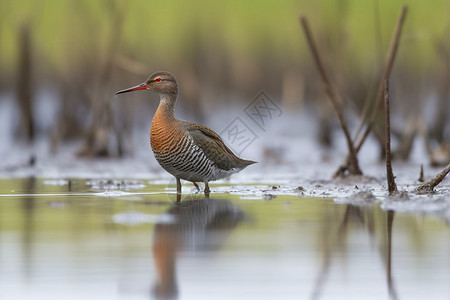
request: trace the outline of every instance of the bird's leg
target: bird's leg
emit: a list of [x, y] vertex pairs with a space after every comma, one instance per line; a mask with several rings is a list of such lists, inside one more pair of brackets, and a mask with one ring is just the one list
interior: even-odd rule
[[205, 182], [205, 187], [204, 191], [205, 195], [209, 195], [210, 193], [210, 189], [208, 183], [209, 182]]
[[200, 190], [200, 189], [197, 183], [195, 182], [193, 182], [194, 185], [197, 190], [198, 193]]
[[177, 176], [176, 178], [177, 190], [177, 194], [180, 194], [181, 196], [181, 182], [179, 178]]

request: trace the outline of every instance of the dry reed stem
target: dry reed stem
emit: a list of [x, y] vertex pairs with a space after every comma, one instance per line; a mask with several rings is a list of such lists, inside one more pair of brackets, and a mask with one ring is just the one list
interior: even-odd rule
[[398, 49], [400, 39], [407, 11], [407, 6], [403, 5], [400, 13], [395, 31], [391, 41], [389, 50], [388, 52], [384, 69], [378, 89], [377, 95], [375, 99], [375, 106], [370, 117], [369, 121], [367, 122], [367, 115], [364, 115], [360, 122], [355, 137], [355, 141], [364, 124], [368, 123], [363, 135], [357, 144], [356, 149], [360, 149], [362, 145], [365, 141], [371, 130], [375, 118], [378, 111], [376, 108], [377, 104], [380, 105], [383, 99], [384, 86], [384, 82], [388, 79], [391, 73]]
[[443, 181], [446, 176], [450, 171], [450, 162], [442, 171], [438, 173], [435, 177], [428, 180], [419, 186], [415, 191], [419, 193], [431, 193], [433, 192], [435, 187]]
[[420, 172], [418, 181], [420, 182], [424, 182], [425, 181], [424, 177], [424, 173], [423, 164], [421, 164]]
[[35, 130], [33, 112], [33, 69], [32, 40], [30, 31], [31, 27], [29, 23], [23, 23], [18, 34], [19, 46], [19, 59], [17, 83], [16, 90], [18, 103], [20, 111], [20, 131], [24, 136], [27, 142], [33, 142], [35, 135]]
[[[378, 89], [377, 95], [375, 99], [375, 107], [377, 101], [381, 102], [383, 98], [384, 82], [389, 78], [394, 62], [398, 48], [399, 42], [401, 35], [407, 11], [407, 6], [403, 4], [394, 34], [390, 44], [389, 50], [387, 55], [384, 69]], [[372, 129], [372, 127], [377, 111], [376, 109], [373, 109], [369, 121], [367, 121], [367, 115], [364, 113], [356, 131], [354, 142], [357, 144], [354, 146], [355, 156], [359, 152], [370, 133]], [[349, 168], [350, 159], [353, 154], [349, 153], [346, 158], [345, 162], [335, 171], [333, 177], [339, 177], [343, 175]], [[359, 134], [363, 128], [366, 123], [367, 125], [360, 139], [357, 141]]]
[[391, 161], [390, 133], [390, 115], [389, 92], [389, 83], [386, 79], [384, 90], [384, 97], [385, 119], [385, 142], [386, 164], [387, 179], [388, 187], [388, 191], [390, 196], [398, 192], [397, 187], [395, 181], [395, 177], [393, 173]]
[[306, 39], [312, 54], [321, 78], [323, 82], [325, 90], [329, 99], [330, 100], [338, 118], [341, 127], [344, 133], [347, 143], [349, 149], [350, 157], [350, 163], [349, 170], [351, 174], [358, 175], [362, 174], [361, 170], [360, 170], [358, 161], [351, 137], [348, 129], [347, 124], [344, 118], [339, 99], [336, 91], [331, 84], [329, 80], [322, 61], [307, 20], [305, 16], [301, 15], [300, 20]]

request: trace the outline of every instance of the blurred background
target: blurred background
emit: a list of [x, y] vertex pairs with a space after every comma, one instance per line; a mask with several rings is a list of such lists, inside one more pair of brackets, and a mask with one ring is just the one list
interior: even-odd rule
[[[383, 0], [359, 1], [353, 0], [289, 1], [234, 1], [214, 2], [203, 0], [187, 1], [92, 1], [88, 0], [68, 1], [45, 0], [39, 1], [22, 1], [0, 0], [0, 135], [1, 139], [0, 154], [10, 158], [1, 163], [6, 171], [14, 164], [35, 164], [41, 152], [55, 155], [66, 149], [68, 157], [120, 157], [133, 155], [142, 143], [148, 145], [147, 131], [158, 102], [157, 96], [141, 92], [114, 99], [114, 91], [143, 82], [153, 71], [166, 70], [176, 75], [181, 88], [177, 111], [179, 117], [207, 124], [218, 132], [263, 89], [286, 111], [286, 125], [297, 132], [311, 132], [310, 137], [325, 149], [333, 149], [335, 133], [340, 130], [325, 93], [299, 24], [298, 16], [301, 12], [307, 16], [331, 78], [343, 99], [346, 116], [354, 130], [370, 98], [375, 96], [384, 62], [402, 4], [407, 4], [409, 9], [391, 79], [394, 157], [408, 160], [415, 138], [419, 136], [425, 141], [425, 150], [432, 164], [446, 164], [450, 159], [449, 96], [450, 62], [450, 0], [436, 0], [432, 3], [415, 0]], [[375, 145], [383, 145], [383, 136], [374, 130]], [[299, 119], [306, 113], [309, 117], [305, 123]], [[262, 146], [261, 154], [273, 153]]]

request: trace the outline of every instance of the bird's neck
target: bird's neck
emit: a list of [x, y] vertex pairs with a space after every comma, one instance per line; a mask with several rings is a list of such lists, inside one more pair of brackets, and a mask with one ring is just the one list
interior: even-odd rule
[[152, 121], [150, 132], [151, 147], [155, 153], [167, 151], [168, 147], [167, 140], [171, 140], [177, 130], [177, 126], [176, 125], [177, 121], [174, 115], [174, 108], [176, 100], [176, 95], [172, 96], [168, 95], [160, 95], [160, 102]]
[[174, 108], [177, 96], [176, 94], [161, 94], [160, 96], [160, 100], [159, 105], [155, 114], [155, 118], [156, 117], [166, 120], [164, 121], [175, 121], [174, 110]]

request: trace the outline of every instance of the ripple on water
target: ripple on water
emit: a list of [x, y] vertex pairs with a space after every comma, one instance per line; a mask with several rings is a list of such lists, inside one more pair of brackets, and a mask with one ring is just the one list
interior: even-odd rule
[[138, 212], [139, 211], [128, 211], [124, 212], [118, 213], [112, 216], [113, 223], [124, 225], [129, 225], [129, 226], [149, 223], [154, 224], [172, 224], [176, 222], [176, 216], [169, 214], [162, 214], [156, 215]]

